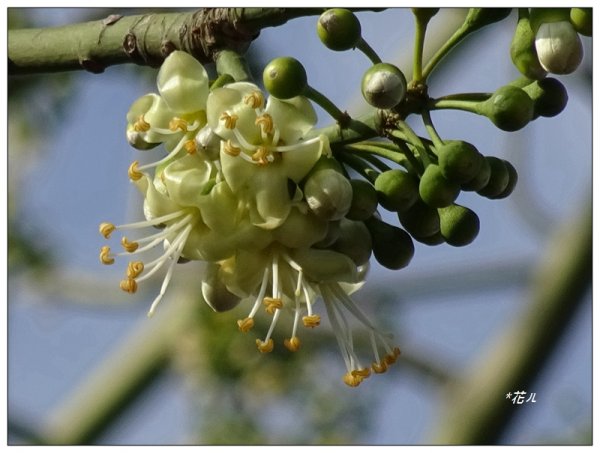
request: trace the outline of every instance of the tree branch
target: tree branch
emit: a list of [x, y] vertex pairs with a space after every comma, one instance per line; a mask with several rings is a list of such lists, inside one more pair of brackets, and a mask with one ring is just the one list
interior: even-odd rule
[[63, 71], [84, 69], [93, 73], [102, 73], [107, 66], [126, 63], [134, 63], [142, 65], [157, 66], [174, 50], [183, 50], [193, 55], [204, 63], [213, 62], [220, 51], [226, 49], [243, 53], [263, 28], [281, 25], [294, 18], [320, 14], [323, 10], [319, 8], [205, 8], [194, 12], [149, 14], [122, 17], [118, 15], [111, 15], [102, 20], [87, 22], [52, 28], [11, 30], [8, 34], [8, 75]]
[[589, 202], [581, 216], [563, 226], [549, 242], [551, 246], [532, 282], [530, 303], [518, 318], [489, 349], [483, 352], [481, 359], [462, 379], [454, 384], [433, 443], [438, 444], [493, 444], [498, 442], [518, 407], [504, 397], [509, 392], [529, 390], [548, 362], [559, 341], [569, 326], [577, 310], [581, 307], [592, 281], [592, 225], [591, 204]]

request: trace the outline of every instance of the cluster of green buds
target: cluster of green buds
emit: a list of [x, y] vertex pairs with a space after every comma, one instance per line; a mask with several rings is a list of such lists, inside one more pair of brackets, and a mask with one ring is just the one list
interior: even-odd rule
[[[428, 245], [447, 244], [458, 247], [470, 244], [477, 236], [481, 225], [476, 213], [457, 202], [461, 192], [470, 191], [492, 200], [507, 198], [517, 185], [517, 171], [509, 161], [480, 153], [473, 144], [457, 139], [441, 139], [432, 122], [431, 111], [457, 109], [488, 117], [500, 130], [517, 131], [538, 117], [553, 117], [563, 110], [569, 97], [559, 80], [545, 77], [551, 65], [542, 50], [548, 27], [565, 16], [520, 11], [516, 34], [530, 41], [527, 59], [521, 43], [514, 43], [510, 53], [525, 76], [488, 93], [469, 93], [430, 98], [426, 79], [444, 54], [469, 33], [510, 16], [511, 9], [470, 9], [463, 25], [424, 69], [421, 63], [426, 27], [439, 10], [413, 8], [416, 26], [413, 78], [408, 82], [401, 68], [382, 61], [361, 35], [361, 23], [351, 10], [335, 8], [324, 12], [317, 21], [317, 34], [326, 47], [335, 51], [360, 50], [370, 59], [359, 90], [372, 109], [370, 124], [352, 118], [310, 85], [303, 65], [293, 57], [277, 57], [265, 66], [262, 77], [268, 98], [256, 84], [221, 77], [211, 85], [205, 68], [189, 54], [176, 50], [166, 58], [157, 76], [158, 94], [147, 94], [134, 102], [127, 115], [127, 139], [138, 151], [163, 146], [166, 152], [160, 160], [142, 164], [135, 160], [129, 168], [129, 177], [144, 196], [144, 221], [120, 225], [101, 223], [100, 232], [107, 240], [115, 230], [159, 229], [132, 239], [121, 237], [122, 252], [113, 254], [108, 244], [101, 249], [100, 262], [112, 265], [117, 257], [130, 256], [120, 288], [130, 293], [161, 269], [166, 269], [161, 289], [150, 308], [151, 315], [163, 297], [178, 263], [193, 260], [205, 263], [201, 292], [208, 305], [217, 312], [248, 304], [247, 314], [237, 321], [240, 332], [250, 332], [262, 310], [272, 319], [266, 334], [255, 340], [260, 353], [272, 352], [280, 317], [290, 316], [291, 330], [281, 343], [292, 352], [301, 349], [300, 329], [320, 326], [317, 302], [321, 301], [334, 332], [346, 366], [343, 381], [354, 388], [373, 373], [382, 373], [397, 360], [401, 350], [368, 317], [365, 309], [350, 296], [365, 283], [371, 256], [392, 271], [406, 267], [415, 255], [415, 241]], [[372, 351], [372, 362], [367, 367], [356, 349], [349, 314], [366, 331]], [[320, 130], [313, 129], [318, 119], [311, 101], [318, 104], [336, 120], [336, 125]], [[580, 33], [592, 29], [585, 11], [573, 15], [569, 26]], [[421, 116], [429, 137], [418, 136], [404, 119], [412, 114]], [[397, 220], [396, 226], [383, 219], [382, 210], [393, 212]], [[147, 260], [132, 258], [162, 248], [156, 257]], [[537, 58], [531, 58], [534, 40]]]

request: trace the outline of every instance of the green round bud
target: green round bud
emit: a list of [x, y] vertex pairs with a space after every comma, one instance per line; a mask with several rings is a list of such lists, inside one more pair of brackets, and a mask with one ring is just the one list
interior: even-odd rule
[[463, 206], [455, 204], [439, 210], [441, 231], [441, 234], [446, 242], [450, 245], [458, 247], [468, 245], [475, 239], [479, 232], [480, 224], [477, 214], [471, 210]]
[[464, 26], [471, 32], [488, 25], [502, 20], [509, 16], [512, 10], [511, 8], [489, 8], [470, 8], [466, 18], [465, 17]]
[[514, 86], [507, 85], [500, 88], [487, 100], [479, 104], [479, 113], [486, 116], [500, 129], [506, 131], [515, 131], [521, 129], [533, 119], [534, 109], [534, 102], [524, 90]]
[[312, 247], [321, 249], [325, 248], [329, 248], [338, 238], [340, 234], [340, 220], [331, 221], [327, 222], [327, 231], [325, 237], [320, 241], [312, 245]]
[[348, 9], [335, 8], [325, 11], [319, 18], [317, 24], [317, 33], [321, 41], [327, 48], [337, 51], [342, 51], [355, 48], [361, 38], [361, 26], [357, 17]]
[[574, 27], [577, 32], [582, 35], [590, 37], [592, 36], [593, 24], [593, 15], [592, 8], [571, 8], [570, 13], [570, 20]]
[[430, 19], [438, 13], [440, 8], [411, 8], [412, 11], [416, 18], [423, 23], [428, 23]]
[[568, 94], [566, 89], [562, 83], [558, 80], [553, 78], [546, 78], [535, 82], [523, 88], [534, 102], [534, 117], [542, 116], [545, 117], [554, 117], [563, 111], [567, 104], [568, 100]]
[[372, 251], [372, 241], [370, 233], [365, 224], [361, 221], [355, 221], [344, 218], [340, 220], [340, 226], [338, 238], [330, 248], [347, 256], [358, 266], [365, 264], [369, 261]]
[[474, 146], [468, 142], [456, 140], [446, 141], [442, 146], [437, 149], [438, 159], [438, 164], [444, 177], [450, 181], [459, 184], [465, 183], [473, 179], [478, 173], [481, 167], [484, 158]]
[[348, 219], [355, 220], [365, 220], [372, 216], [376, 210], [378, 205], [378, 200], [377, 193], [372, 184], [364, 180], [355, 179], [351, 179], [350, 183], [352, 187], [352, 200], [350, 208], [346, 216]]
[[345, 216], [350, 208], [352, 200], [352, 187], [348, 179], [338, 172], [332, 169], [323, 169], [310, 175], [304, 185], [304, 196], [309, 207], [320, 219], [327, 220], [338, 220]]
[[400, 69], [393, 65], [388, 63], [379, 63], [372, 66], [364, 73], [361, 84], [361, 89], [364, 99], [372, 106], [382, 109], [389, 109], [399, 104], [405, 98], [407, 90], [407, 84], [405, 76]]
[[477, 191], [477, 193], [488, 198], [496, 197], [502, 193], [508, 186], [510, 177], [508, 168], [504, 160], [491, 156], [486, 156], [485, 158], [488, 162], [490, 166], [490, 177], [488, 183], [484, 188]]
[[440, 232], [440, 219], [437, 209], [429, 206], [419, 199], [413, 206], [406, 211], [397, 215], [402, 225], [412, 237], [419, 241], [424, 238], [432, 237]]
[[570, 8], [531, 8], [529, 16], [530, 21], [533, 32], [536, 34], [543, 23], [550, 23], [566, 21], [570, 21]]
[[374, 217], [370, 217], [365, 223], [371, 235], [373, 248], [373, 253], [377, 261], [383, 266], [389, 269], [396, 270], [406, 267], [410, 262], [414, 255], [414, 244], [409, 234], [402, 229], [384, 222]]
[[379, 202], [384, 208], [390, 211], [400, 212], [404, 211], [414, 204], [419, 196], [419, 182], [417, 178], [403, 170], [397, 169], [382, 172], [375, 181], [374, 185]]
[[263, 74], [263, 82], [266, 90], [272, 95], [280, 99], [289, 99], [302, 94], [307, 86], [307, 74], [302, 64], [294, 58], [290, 57], [278, 57], [269, 62], [264, 69]]
[[483, 189], [488, 183], [490, 178], [491, 172], [491, 168], [488, 160], [484, 157], [481, 161], [481, 166], [479, 171], [475, 177], [471, 180], [461, 185], [461, 190], [468, 191], [477, 191]]
[[548, 74], [541, 65], [538, 58], [535, 47], [535, 34], [532, 29], [528, 16], [519, 18], [511, 43], [510, 50], [511, 59], [516, 68], [529, 79], [541, 79]]
[[422, 200], [430, 206], [436, 208], [448, 206], [454, 202], [460, 193], [460, 186], [453, 182], [447, 180], [443, 175], [439, 165], [432, 164], [427, 166], [421, 178], [419, 185], [419, 193]]
[[508, 183], [505, 189], [499, 194], [489, 198], [494, 199], [502, 199], [508, 197], [514, 190], [516, 186], [518, 179], [518, 175], [517, 171], [513, 165], [504, 159], [504, 163], [508, 171], [509, 179]]
[[439, 245], [445, 243], [445, 240], [441, 233], [442, 232], [438, 232], [431, 236], [420, 238], [413, 238], [417, 241], [423, 244], [430, 246], [434, 246]]

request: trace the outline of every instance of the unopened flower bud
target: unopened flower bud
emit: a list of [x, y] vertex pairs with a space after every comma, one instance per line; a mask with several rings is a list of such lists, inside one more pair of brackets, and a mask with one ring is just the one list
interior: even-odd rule
[[357, 45], [361, 38], [361, 26], [357, 17], [348, 9], [335, 8], [325, 11], [319, 18], [317, 24], [317, 33], [322, 43], [331, 50], [340, 51], [353, 49]]
[[569, 74], [575, 71], [579, 66], [583, 58], [583, 47], [579, 36], [572, 24], [568, 21], [558, 21], [560, 22], [543, 23], [540, 25], [536, 35], [535, 44], [536, 49], [541, 66], [547, 71], [554, 74]]
[[368, 103], [375, 107], [382, 109], [392, 108], [401, 102], [405, 98], [407, 87], [406, 78], [400, 69], [393, 65], [388, 63], [377, 63], [367, 70], [363, 76], [361, 84], [361, 89], [363, 96]]
[[325, 169], [311, 174], [305, 183], [304, 190], [305, 197], [310, 208], [319, 218], [329, 220], [338, 220], [345, 216], [350, 208], [352, 200], [352, 187], [349, 181], [340, 173], [332, 169]]

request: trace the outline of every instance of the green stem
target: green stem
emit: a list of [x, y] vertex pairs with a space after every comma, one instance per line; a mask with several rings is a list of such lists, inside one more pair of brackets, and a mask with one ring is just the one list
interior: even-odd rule
[[344, 147], [348, 151], [360, 154], [364, 153], [378, 156], [405, 167], [407, 164], [407, 158], [404, 154], [398, 147], [394, 146], [394, 149], [386, 148], [377, 142], [360, 142], [362, 143], [349, 144]]
[[304, 138], [307, 140], [322, 135], [326, 136], [333, 147], [351, 143], [359, 142], [374, 137], [379, 136], [383, 119], [383, 117], [375, 110], [370, 113], [358, 119], [351, 119], [342, 128], [342, 124], [336, 123], [322, 128], [312, 129]]
[[232, 50], [222, 50], [216, 54], [215, 60], [217, 73], [222, 75], [225, 74], [229, 74], [236, 82], [245, 81], [252, 81], [251, 73], [245, 58], [238, 53]]
[[438, 99], [429, 101], [428, 108], [431, 110], [449, 109], [460, 110], [472, 113], [479, 113], [480, 111], [479, 105], [483, 101], [478, 101], [446, 99]]
[[354, 154], [345, 152], [336, 153], [336, 157], [341, 161], [353, 169], [360, 174], [366, 179], [373, 183], [374, 183], [379, 173], [370, 166], [366, 161]]
[[436, 131], [432, 121], [430, 113], [427, 109], [422, 112], [422, 116], [425, 127], [432, 140], [434, 144], [435, 148], [439, 148], [445, 145], [443, 141]]
[[423, 71], [422, 76], [422, 80], [426, 81], [430, 74], [444, 57], [463, 39], [471, 32], [463, 25], [451, 36], [449, 40], [445, 42], [443, 46], [437, 51], [431, 59], [426, 65]]
[[[416, 148], [420, 158], [424, 167], [426, 167], [431, 164], [431, 160], [428, 154], [425, 146], [423, 142], [419, 136], [414, 132], [406, 122], [400, 120], [396, 122], [396, 127], [402, 132], [404, 137], [408, 138], [407, 142], [408, 141]], [[391, 133], [392, 136], [397, 138], [401, 137], [395, 133], [396, 131], [392, 130]]]
[[414, 39], [413, 62], [413, 84], [419, 83], [423, 80], [422, 63], [424, 44], [427, 26], [429, 20], [425, 21], [421, 20], [419, 17], [415, 16], [415, 35]]
[[315, 102], [327, 112], [331, 116], [343, 127], [347, 124], [350, 119], [349, 115], [347, 113], [343, 112], [328, 98], [323, 94], [312, 87], [307, 85], [303, 94], [308, 98]]
[[382, 62], [381, 58], [379, 56], [371, 46], [361, 37], [356, 47], [357, 49], [361, 51], [370, 59], [373, 64], [377, 64]]

